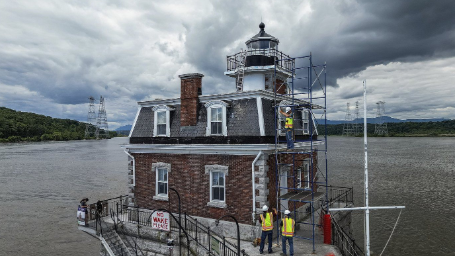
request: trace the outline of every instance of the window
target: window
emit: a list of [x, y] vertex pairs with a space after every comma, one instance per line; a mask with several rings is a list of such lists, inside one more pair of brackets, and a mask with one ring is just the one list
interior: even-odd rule
[[309, 110], [303, 110], [302, 113], [302, 119], [303, 125], [302, 123], [303, 130], [303, 134], [307, 135], [308, 134], [310, 133], [309, 128]]
[[158, 168], [157, 175], [157, 195], [163, 195], [167, 196], [168, 194], [168, 176], [167, 169], [165, 168]]
[[222, 101], [211, 101], [204, 104], [207, 109], [207, 119], [206, 136], [227, 136], [226, 109], [228, 104]]
[[206, 204], [211, 207], [222, 208], [227, 208], [226, 199], [226, 178], [228, 175], [228, 167], [219, 165], [205, 165], [205, 173], [209, 175], [210, 183], [209, 181], [210, 188], [209, 186], [210, 192], [210, 201]]
[[271, 41], [265, 40], [260, 40], [259, 43], [260, 49], [268, 49], [269, 47], [269, 42]]
[[224, 173], [222, 172], [215, 172], [215, 171], [211, 173], [211, 200], [212, 201], [225, 201], [225, 180]]
[[318, 135], [317, 127], [316, 126], [313, 122], [311, 112], [307, 109], [302, 111], [302, 122], [303, 134], [305, 135], [309, 135], [310, 133], [310, 123], [314, 126], [312, 127], [311, 127], [313, 135], [315, 134]]
[[175, 109], [165, 105], [159, 105], [161, 106], [156, 106], [152, 108], [152, 109], [154, 113], [154, 126], [153, 135], [154, 137], [161, 136], [169, 137], [170, 135], [170, 111]]
[[153, 197], [154, 200], [161, 200], [166, 201], [168, 200], [169, 178], [169, 174], [171, 171], [171, 164], [158, 162], [159, 163], [152, 163], [152, 172], [156, 172], [155, 177], [156, 177], [155, 181], [155, 194]]
[[[310, 188], [310, 184], [309, 165], [309, 161], [304, 161], [304, 162], [301, 168], [298, 169], [297, 178], [298, 179], [297, 188], [309, 189]], [[303, 173], [303, 178], [302, 176]]]
[[160, 111], [158, 112], [157, 113], [157, 134], [158, 136], [162, 135], [166, 135], [166, 111]]
[[217, 135], [221, 135], [222, 133], [222, 108], [220, 107], [218, 108], [211, 108], [211, 134]]

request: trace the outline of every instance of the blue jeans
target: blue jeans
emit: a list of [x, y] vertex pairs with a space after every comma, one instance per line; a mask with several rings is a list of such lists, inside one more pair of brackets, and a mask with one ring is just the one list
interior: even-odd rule
[[293, 133], [292, 129], [286, 129], [286, 133], [287, 147], [289, 149], [293, 149], [294, 147], [293, 134], [291, 133]]
[[293, 237], [282, 236], [282, 250], [285, 255], [286, 253], [286, 240], [289, 241], [290, 251], [290, 255], [292, 256], [294, 255], [293, 242]]
[[271, 231], [262, 231], [261, 238], [260, 248], [260, 252], [263, 252], [264, 247], [265, 243], [265, 238], [268, 237], [268, 252], [271, 252], [272, 250], [272, 240], [273, 230], [269, 230]]

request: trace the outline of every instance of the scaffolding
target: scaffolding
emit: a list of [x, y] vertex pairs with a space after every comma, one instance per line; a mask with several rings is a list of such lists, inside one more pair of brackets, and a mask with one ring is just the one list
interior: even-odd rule
[[[302, 239], [311, 241], [315, 253], [315, 235], [316, 227], [320, 227], [319, 221], [316, 216], [319, 210], [328, 210], [327, 161], [327, 126], [326, 108], [327, 104], [326, 95], [326, 64], [314, 66], [311, 55], [295, 58], [277, 59], [275, 65], [274, 107], [275, 111], [275, 161], [276, 183], [276, 208], [283, 216], [285, 210], [290, 210], [297, 224], [302, 229], [296, 234], [295, 239]], [[290, 107], [294, 120], [292, 130], [295, 149], [287, 149], [286, 145], [284, 119], [281, 113], [286, 107]], [[286, 70], [290, 75], [286, 82], [277, 79], [277, 71], [283, 73], [282, 62], [293, 63]], [[285, 94], [277, 93], [278, 83], [284, 83], [288, 86]], [[319, 162], [323, 162], [323, 168], [319, 167]], [[278, 237], [281, 229], [277, 228]], [[279, 219], [276, 226], [279, 227]]]

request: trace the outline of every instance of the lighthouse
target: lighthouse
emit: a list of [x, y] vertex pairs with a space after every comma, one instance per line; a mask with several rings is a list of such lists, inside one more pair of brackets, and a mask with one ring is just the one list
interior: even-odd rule
[[287, 87], [286, 80], [292, 75], [291, 71], [294, 65], [294, 60], [288, 55], [278, 50], [279, 39], [265, 32], [265, 24], [261, 22], [259, 25], [260, 32], [246, 41], [246, 50], [242, 50], [234, 55], [227, 56], [227, 71], [223, 74], [236, 79], [236, 92], [262, 90], [275, 91], [278, 93], [285, 94]]

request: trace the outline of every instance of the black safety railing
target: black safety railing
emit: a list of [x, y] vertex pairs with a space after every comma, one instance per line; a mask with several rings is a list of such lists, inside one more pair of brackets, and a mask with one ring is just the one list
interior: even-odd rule
[[[182, 219], [183, 225], [193, 239], [211, 255], [237, 256], [237, 246], [230, 242], [223, 236], [203, 225], [196, 219], [184, 213], [183, 220]], [[242, 256], [249, 256], [243, 249], [241, 252]]]
[[128, 197], [127, 195], [123, 195], [121, 196], [104, 200], [93, 203], [88, 206], [88, 216], [86, 217], [88, 221], [95, 220], [97, 213], [101, 217], [106, 217], [110, 215], [111, 210], [112, 210], [118, 214], [118, 212], [122, 213], [125, 208], [126, 210], [128, 201]]
[[124, 242], [118, 237], [117, 230], [117, 223], [112, 210], [110, 216], [114, 224], [106, 222], [104, 218], [100, 215], [101, 211], [95, 211], [94, 215], [95, 227], [96, 232], [106, 243], [109, 249], [116, 255], [128, 255], [128, 247], [118, 245]]
[[337, 208], [342, 208], [352, 206], [354, 202], [353, 201], [353, 189], [349, 187], [329, 186], [319, 185], [323, 191], [326, 187], [327, 189], [327, 197], [329, 208], [333, 206]]
[[123, 224], [122, 217], [121, 219], [122, 214], [121, 212], [119, 216], [119, 211], [114, 211], [112, 208], [110, 211], [111, 218], [114, 224], [114, 228], [117, 233], [127, 246], [133, 250], [136, 256], [145, 256], [146, 254], [142, 251], [137, 242], [137, 236], [136, 239], [131, 238], [126, 231], [124, 225], [120, 225], [118, 224]]
[[[275, 49], [251, 49], [233, 55], [227, 56], [227, 71], [236, 71], [240, 67], [243, 54], [246, 54], [247, 57], [257, 55], [271, 57], [275, 58], [274, 63], [276, 62], [276, 66], [289, 72], [295, 68], [295, 60], [288, 55], [282, 52]], [[270, 64], [273, 65], [275, 64]]]
[[[120, 196], [105, 200], [89, 205], [89, 220], [95, 220], [95, 227], [99, 232], [103, 232], [103, 226], [106, 230], [106, 224], [101, 220], [105, 217], [110, 217], [113, 222], [113, 227], [120, 233], [124, 233], [124, 230], [119, 229], [119, 223], [127, 223], [138, 224], [138, 229], [141, 227], [152, 227], [152, 220], [151, 216], [154, 210], [135, 207], [128, 207], [128, 196]], [[237, 255], [237, 246], [226, 239], [226, 237], [215, 232], [208, 227], [200, 223], [197, 219], [190, 216], [182, 212], [182, 226], [188, 234], [190, 239], [190, 243], [193, 241], [211, 255], [240, 256], [249, 256], [243, 249], [241, 255]], [[170, 218], [170, 231], [179, 232], [179, 226], [177, 222], [174, 218]], [[139, 248], [135, 240], [127, 240], [126, 242], [130, 248]], [[139, 255], [144, 255], [140, 248], [135, 252]], [[179, 214], [173, 213], [177, 220]], [[182, 242], [187, 247], [186, 242], [183, 238]]]
[[332, 217], [331, 227], [332, 225], [332, 244], [338, 247], [340, 251], [343, 256], [363, 256], [365, 255], [362, 249], [356, 244], [355, 240], [350, 237], [338, 224]]

